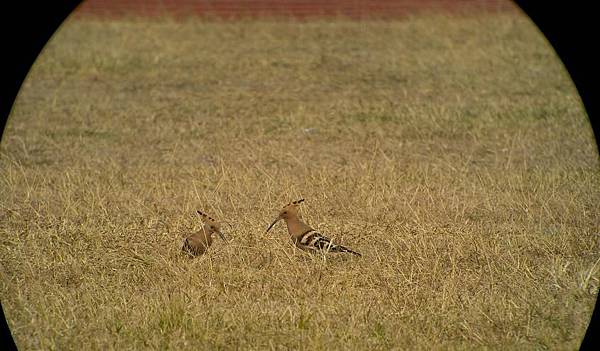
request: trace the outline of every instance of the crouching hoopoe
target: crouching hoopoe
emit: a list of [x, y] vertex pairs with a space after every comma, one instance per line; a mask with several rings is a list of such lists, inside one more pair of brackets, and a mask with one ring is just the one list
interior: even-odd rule
[[220, 229], [220, 225], [212, 218], [198, 210], [197, 213], [203, 217], [204, 221], [204, 225], [201, 230], [189, 236], [185, 239], [182, 247], [182, 251], [190, 255], [195, 256], [201, 255], [212, 245], [212, 234], [216, 232], [224, 241], [226, 239]]
[[287, 225], [288, 231], [294, 244], [302, 250], [316, 252], [346, 252], [361, 256], [361, 254], [341, 245], [333, 244], [330, 239], [316, 231], [300, 219], [297, 208], [300, 203], [304, 201], [303, 199], [292, 202], [283, 207], [278, 216], [267, 229], [267, 233], [279, 220], [284, 220]]

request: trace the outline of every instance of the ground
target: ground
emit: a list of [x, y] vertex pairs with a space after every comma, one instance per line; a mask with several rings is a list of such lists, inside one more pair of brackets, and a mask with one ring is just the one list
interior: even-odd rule
[[[0, 298], [19, 349], [397, 349], [577, 349], [587, 327], [598, 289], [600, 186], [598, 155], [591, 129], [575, 88], [552, 49], [529, 20], [517, 13], [453, 17], [432, 14], [387, 21], [312, 20], [303, 22], [258, 20], [234, 22], [159, 19], [97, 20], [71, 19], [56, 34], [37, 61], [23, 86], [2, 139], [0, 163]], [[361, 258], [346, 255], [314, 256], [295, 250], [281, 222], [265, 235], [266, 228], [284, 204], [305, 197], [300, 209], [305, 220], [323, 233], [363, 254]], [[179, 254], [183, 236], [202, 227], [197, 208], [222, 221], [227, 243], [216, 238], [208, 254], [193, 260]]]

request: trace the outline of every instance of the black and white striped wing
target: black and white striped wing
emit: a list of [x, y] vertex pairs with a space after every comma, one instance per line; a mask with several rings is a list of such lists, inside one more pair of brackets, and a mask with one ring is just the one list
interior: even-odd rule
[[181, 248], [183, 252], [190, 255], [194, 255], [194, 251], [190, 243], [188, 238], [186, 238], [183, 243], [182, 248]]
[[313, 251], [318, 252], [348, 252], [360, 256], [360, 254], [350, 249], [343, 246], [332, 243], [330, 239], [322, 234], [313, 230], [308, 232], [301, 236], [299, 241], [297, 242], [297, 246], [305, 250]]

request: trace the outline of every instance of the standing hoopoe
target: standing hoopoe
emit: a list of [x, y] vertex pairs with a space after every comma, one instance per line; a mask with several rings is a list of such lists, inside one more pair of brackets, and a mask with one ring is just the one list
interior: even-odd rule
[[278, 216], [271, 224], [268, 228], [267, 232], [281, 219], [285, 220], [292, 240], [296, 246], [303, 250], [315, 252], [348, 252], [361, 257], [361, 254], [341, 245], [333, 244], [330, 239], [319, 233], [301, 220], [298, 214], [297, 207], [305, 199], [301, 199], [292, 202], [283, 207]]
[[212, 235], [215, 231], [224, 241], [226, 239], [220, 229], [220, 225], [212, 218], [200, 211], [196, 212], [204, 218], [204, 225], [201, 230], [187, 237], [184, 241], [182, 248], [183, 251], [188, 254], [194, 256], [202, 255], [212, 244]]

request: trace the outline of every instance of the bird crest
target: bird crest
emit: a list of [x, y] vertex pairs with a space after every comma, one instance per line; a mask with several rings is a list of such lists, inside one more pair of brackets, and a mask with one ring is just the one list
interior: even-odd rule
[[286, 208], [290, 206], [296, 206], [305, 201], [305, 199], [301, 198], [303, 199], [301, 199], [294, 201], [293, 201], [289, 203], [282, 207], [285, 208]]
[[212, 230], [216, 232], [220, 232], [221, 225], [220, 227], [220, 225], [216, 220], [205, 213], [201, 212], [202, 211], [197, 210], [197, 212], [203, 219], [206, 225]]
[[202, 216], [205, 221], [211, 222], [211, 224], [215, 224], [217, 223], [216, 220], [211, 217], [205, 213], [204, 213], [199, 210], [197, 210], [197, 213], [201, 216]]

